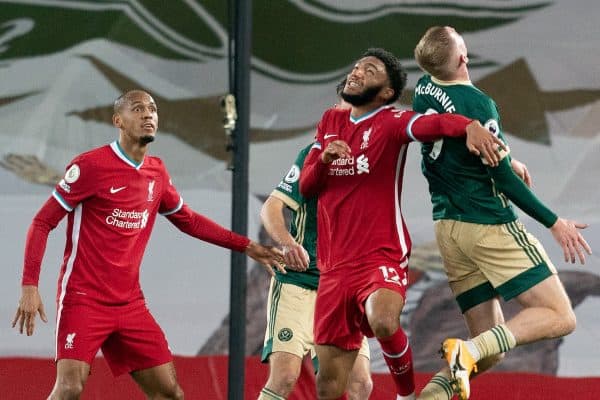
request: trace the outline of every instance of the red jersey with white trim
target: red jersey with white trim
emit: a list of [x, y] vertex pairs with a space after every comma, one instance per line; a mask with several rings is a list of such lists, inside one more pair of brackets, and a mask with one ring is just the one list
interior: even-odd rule
[[183, 205], [183, 200], [171, 182], [167, 171], [159, 157], [147, 156], [139, 164], [130, 159], [116, 141], [110, 144], [79, 155], [69, 165], [64, 178], [57, 184], [52, 196], [68, 211], [67, 240], [58, 285], [58, 302], [79, 302], [89, 300], [106, 304], [122, 304], [144, 298], [139, 283], [139, 268], [157, 213], [168, 215], [179, 211]]
[[[316, 142], [306, 159], [301, 175], [300, 189], [304, 196], [318, 195], [318, 227], [317, 244], [318, 266], [321, 272], [364, 263], [406, 266], [411, 247], [411, 241], [401, 211], [402, 182], [408, 144], [413, 140], [426, 141], [443, 136], [462, 136], [470, 120], [458, 115], [456, 119], [441, 119], [436, 116], [425, 116], [414, 112], [397, 109], [391, 106], [383, 106], [357, 119], [351, 117], [350, 110], [332, 109], [326, 111], [317, 128]], [[324, 165], [320, 157], [323, 150], [333, 140], [343, 140], [351, 147], [351, 158], [339, 159]]]

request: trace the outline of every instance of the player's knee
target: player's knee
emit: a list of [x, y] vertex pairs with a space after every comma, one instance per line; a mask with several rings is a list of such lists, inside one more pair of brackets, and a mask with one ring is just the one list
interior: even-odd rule
[[174, 383], [161, 387], [160, 392], [154, 394], [148, 395], [148, 400], [160, 400], [164, 399], [175, 400], [184, 400], [184, 393], [180, 386], [175, 381]]
[[348, 394], [349, 400], [361, 400], [368, 399], [372, 391], [373, 387], [373, 383], [370, 375], [362, 375], [357, 377], [353, 377], [348, 386]]
[[567, 335], [571, 333], [575, 330], [577, 322], [576, 321], [576, 316], [572, 309], [568, 312], [560, 313], [559, 315], [559, 319], [558, 323], [554, 325], [556, 330], [553, 336], [555, 337], [559, 337]]
[[392, 318], [385, 316], [381, 318], [375, 318], [371, 321], [370, 326], [373, 333], [375, 337], [380, 338], [392, 336], [400, 327], [399, 322], [396, 318]]
[[343, 395], [345, 388], [343, 384], [338, 380], [332, 377], [325, 377], [318, 374], [317, 377], [317, 395], [319, 400], [324, 400], [337, 399]]
[[73, 399], [79, 399], [84, 387], [83, 382], [76, 380], [65, 380], [56, 383], [55, 388], [53, 392], [50, 397], [50, 399], [64, 399], [68, 400]]
[[298, 375], [292, 371], [286, 370], [284, 369], [278, 373], [276, 379], [269, 380], [268, 388], [279, 395], [287, 398], [293, 390], [295, 385], [297, 381]]

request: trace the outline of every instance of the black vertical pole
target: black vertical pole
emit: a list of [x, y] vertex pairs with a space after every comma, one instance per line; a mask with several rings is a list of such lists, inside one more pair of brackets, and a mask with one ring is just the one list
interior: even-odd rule
[[[230, 44], [233, 48], [233, 93], [235, 97], [238, 118], [233, 134], [232, 219], [232, 230], [241, 234], [247, 235], [248, 191], [249, 137], [249, 112], [251, 37], [252, 28], [251, 21], [252, 0], [235, 0], [233, 12], [233, 27], [234, 37]], [[228, 383], [228, 400], [244, 400], [244, 395], [246, 301], [247, 265], [247, 259], [245, 254], [232, 251], [231, 261], [229, 348]]]

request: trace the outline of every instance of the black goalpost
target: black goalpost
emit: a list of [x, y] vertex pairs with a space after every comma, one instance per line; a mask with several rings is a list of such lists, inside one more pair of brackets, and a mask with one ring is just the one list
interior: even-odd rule
[[[249, 140], [250, 107], [249, 103], [252, 18], [252, 0], [229, 0], [229, 94], [222, 100], [225, 113], [225, 128], [228, 135], [228, 148], [232, 153], [232, 159], [229, 167], [232, 171], [232, 230], [247, 236]], [[228, 400], [244, 400], [246, 304], [247, 260], [245, 253], [231, 252], [230, 282], [229, 351], [228, 376]]]

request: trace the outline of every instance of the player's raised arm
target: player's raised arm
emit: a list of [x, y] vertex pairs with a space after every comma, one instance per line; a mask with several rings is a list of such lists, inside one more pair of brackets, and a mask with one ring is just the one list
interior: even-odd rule
[[408, 135], [414, 140], [421, 142], [433, 142], [446, 136], [452, 137], [467, 136], [467, 147], [471, 153], [482, 157], [487, 161], [489, 165], [496, 166], [501, 158], [497, 151], [501, 149], [506, 150], [504, 142], [490, 133], [487, 129], [483, 127], [479, 121], [470, 119], [457, 114], [432, 114], [428, 115], [418, 114], [413, 114], [406, 129]]

